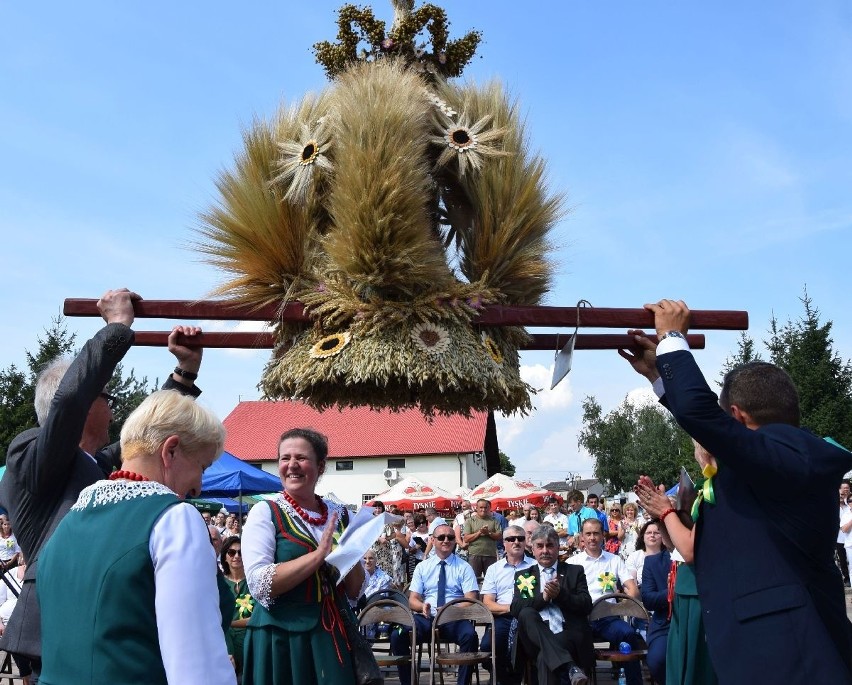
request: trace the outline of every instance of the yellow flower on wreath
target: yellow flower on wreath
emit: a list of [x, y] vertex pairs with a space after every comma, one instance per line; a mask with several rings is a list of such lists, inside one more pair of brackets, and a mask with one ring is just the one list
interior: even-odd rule
[[351, 335], [349, 332], [343, 332], [329, 335], [324, 337], [313, 345], [309, 353], [312, 358], [325, 358], [333, 356], [337, 354], [350, 343]]
[[503, 356], [500, 349], [492, 337], [482, 333], [482, 343], [489, 355], [495, 363], [499, 365], [503, 363]]

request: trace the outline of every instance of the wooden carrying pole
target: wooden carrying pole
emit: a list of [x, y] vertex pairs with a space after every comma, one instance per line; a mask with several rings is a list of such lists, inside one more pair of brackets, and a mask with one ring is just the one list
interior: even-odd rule
[[[476, 324], [487, 326], [517, 326], [574, 328], [579, 322], [579, 327], [586, 327], [653, 330], [654, 318], [652, 312], [642, 309], [575, 307], [519, 306], [493, 306], [485, 307], [475, 320]], [[135, 316], [141, 318], [200, 320], [233, 320], [309, 322], [310, 318], [305, 314], [303, 305], [297, 301], [282, 307], [273, 304], [262, 307], [235, 305], [223, 300], [189, 301], [185, 300], [139, 300], [134, 303]], [[748, 313], [744, 311], [714, 310], [692, 310], [690, 328], [704, 330], [746, 330], [748, 326]], [[80, 299], [70, 298], [65, 300], [63, 312], [67, 316], [99, 316], [95, 299]]]
[[[178, 336], [181, 344], [199, 345], [205, 348], [258, 349], [271, 349], [275, 343], [275, 335], [268, 332], [214, 332], [202, 333], [191, 340], [182, 335]], [[578, 334], [575, 346], [575, 350], [608, 350], [632, 348], [636, 343], [628, 334]], [[521, 348], [527, 350], [558, 350], [568, 341], [569, 336], [565, 334], [533, 334], [530, 343]], [[135, 346], [156, 346], [161, 347], [167, 345], [168, 331], [135, 331]], [[701, 334], [688, 334], [687, 339], [690, 349], [705, 349], [705, 336]], [[657, 335], [648, 335], [650, 339], [657, 342]]]

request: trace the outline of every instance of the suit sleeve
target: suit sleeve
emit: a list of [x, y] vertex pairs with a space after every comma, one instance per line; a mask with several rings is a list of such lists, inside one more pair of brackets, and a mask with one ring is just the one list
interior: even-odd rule
[[667, 568], [670, 564], [663, 554], [646, 557], [643, 572], [643, 582], [640, 588], [642, 602], [648, 611], [668, 611], [668, 601]]
[[135, 333], [128, 327], [118, 322], [105, 326], [88, 341], [69, 367], [57, 390], [44, 425], [40, 428], [34, 453], [20, 465], [18, 470], [22, 485], [32, 494], [50, 487], [63, 487], [71, 471], [88, 414], [92, 404], [109, 381], [116, 367], [133, 343]]
[[555, 598], [554, 602], [565, 615], [571, 614], [586, 616], [592, 611], [592, 600], [587, 586], [587, 582], [582, 567], [565, 564], [557, 567], [557, 571], [562, 577], [560, 594]]
[[809, 466], [806, 454], [768, 436], [763, 428], [752, 431], [725, 413], [718, 404], [718, 399], [708, 385], [690, 352], [678, 351], [657, 356], [657, 367], [662, 377], [665, 390], [663, 401], [681, 427], [715, 456], [720, 463], [732, 469], [747, 482], [757, 482], [783, 488], [782, 495], [792, 478], [805, 480], [809, 475]]

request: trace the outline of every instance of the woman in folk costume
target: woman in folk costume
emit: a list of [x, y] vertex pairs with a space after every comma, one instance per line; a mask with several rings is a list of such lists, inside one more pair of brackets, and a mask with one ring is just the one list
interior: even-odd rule
[[284, 489], [275, 499], [252, 508], [243, 531], [242, 546], [249, 589], [257, 603], [248, 624], [245, 642], [243, 685], [309, 685], [313, 683], [343, 685], [356, 682], [343, 620], [354, 620], [344, 594], [353, 600], [358, 598], [364, 581], [363, 567], [357, 563], [341, 583], [336, 569], [325, 562], [336, 538], [343, 532], [349, 520], [347, 509], [315, 495], [316, 482], [325, 470], [328, 448], [325, 436], [309, 429], [296, 428], [283, 433], [278, 446], [279, 472]]
[[[700, 500], [696, 500], [691, 513], [676, 511], [666, 495], [658, 490], [647, 476], [641, 476], [635, 489], [645, 510], [652, 516], [660, 520], [664, 532], [675, 548], [671, 559], [679, 563], [673, 565], [669, 579], [671, 614], [671, 622], [668, 634], [665, 664], [665, 685], [714, 685], [718, 683], [707, 646], [701, 607], [693, 567], [695, 526], [700, 510]], [[716, 472], [717, 467], [715, 458], [693, 439], [696, 460], [709, 481]], [[707, 501], [712, 502], [712, 484], [703, 490], [711, 494]]]
[[168, 390], [152, 393], [129, 417], [121, 430], [122, 469], [84, 489], [43, 550], [39, 560], [38, 591], [41, 608], [43, 652], [40, 682], [47, 685], [99, 683], [233, 685], [237, 680], [226, 650], [219, 600], [216, 559], [204, 521], [195, 508], [181, 499], [200, 494], [202, 472], [221, 454], [225, 432], [220, 420], [191, 398]]

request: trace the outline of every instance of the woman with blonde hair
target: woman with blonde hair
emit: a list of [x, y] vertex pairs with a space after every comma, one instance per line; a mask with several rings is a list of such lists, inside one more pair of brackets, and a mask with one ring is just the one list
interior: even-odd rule
[[206, 526], [197, 509], [182, 499], [200, 495], [202, 472], [221, 455], [225, 432], [220, 420], [190, 398], [170, 390], [154, 392], [129, 417], [121, 430], [122, 469], [84, 489], [41, 553], [37, 579], [41, 609], [43, 655], [40, 682], [46, 685], [103, 683], [169, 683], [233, 685], [237, 678], [227, 654], [217, 587], [217, 564]]

